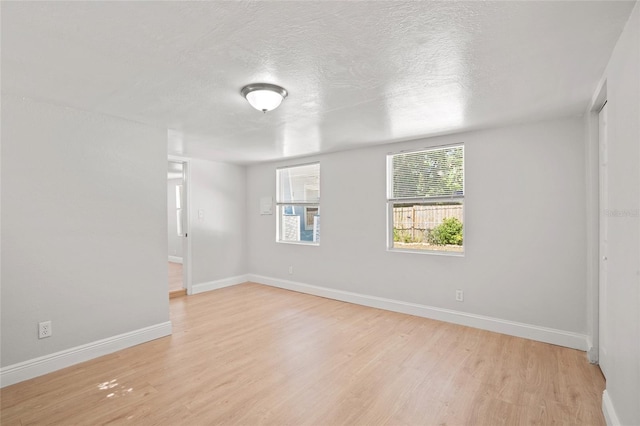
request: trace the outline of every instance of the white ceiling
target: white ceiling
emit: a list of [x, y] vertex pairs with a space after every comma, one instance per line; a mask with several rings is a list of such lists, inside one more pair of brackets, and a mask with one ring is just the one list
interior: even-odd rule
[[[133, 120], [169, 129], [169, 152], [203, 158], [244, 163], [311, 154], [484, 127], [583, 113], [634, 4], [628, 1], [518, 2], [337, 2], [2, 2], [2, 91]], [[256, 82], [277, 83], [290, 92], [280, 108], [265, 115], [251, 108], [239, 93], [243, 85]]]

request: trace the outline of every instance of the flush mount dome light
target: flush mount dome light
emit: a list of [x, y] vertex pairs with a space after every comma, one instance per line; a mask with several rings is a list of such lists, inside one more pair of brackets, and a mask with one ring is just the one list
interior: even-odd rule
[[273, 84], [263, 83], [254, 83], [246, 86], [242, 88], [241, 93], [254, 108], [265, 113], [274, 109], [277, 108], [288, 94], [284, 88]]

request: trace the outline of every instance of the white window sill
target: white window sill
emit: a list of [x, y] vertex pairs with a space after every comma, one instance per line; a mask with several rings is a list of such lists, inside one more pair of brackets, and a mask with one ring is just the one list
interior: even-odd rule
[[285, 244], [295, 245], [310, 246], [318, 246], [321, 244], [318, 242], [305, 242], [299, 241], [301, 242], [291, 241], [284, 241], [276, 240], [276, 243]]
[[434, 250], [424, 250], [396, 248], [388, 248], [387, 251], [389, 252], [404, 253], [421, 254], [434, 255], [456, 257], [465, 257], [465, 252], [442, 251]]

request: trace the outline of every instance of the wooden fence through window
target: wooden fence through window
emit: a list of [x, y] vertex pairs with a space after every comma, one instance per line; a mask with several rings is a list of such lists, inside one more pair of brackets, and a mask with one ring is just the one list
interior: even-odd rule
[[406, 233], [410, 234], [412, 238], [422, 239], [426, 230], [430, 230], [441, 224], [444, 219], [454, 217], [463, 222], [463, 205], [415, 205], [413, 206], [393, 207], [393, 224], [394, 228]]

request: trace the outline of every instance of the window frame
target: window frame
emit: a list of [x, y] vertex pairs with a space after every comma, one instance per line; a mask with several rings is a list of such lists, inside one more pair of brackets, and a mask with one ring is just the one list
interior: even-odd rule
[[[387, 251], [395, 252], [464, 257], [466, 250], [466, 222], [465, 189], [466, 183], [465, 162], [465, 146], [463, 142], [458, 143], [406, 150], [388, 153], [386, 159], [387, 186], [386, 191], [387, 217]], [[431, 196], [407, 198], [397, 198], [393, 197], [393, 158], [397, 155], [431, 151], [443, 150], [458, 147], [462, 148], [462, 169], [463, 171], [462, 194], [455, 194], [444, 196]], [[430, 205], [436, 205], [443, 202], [458, 203], [462, 206], [462, 220], [463, 226], [462, 230], [463, 242], [461, 251], [432, 250], [422, 249], [401, 248], [394, 246], [394, 207], [399, 204]]]
[[321, 206], [320, 195], [318, 195], [318, 202], [293, 201], [282, 201], [280, 179], [280, 170], [289, 169], [313, 165], [318, 165], [318, 191], [320, 194], [321, 181], [321, 170], [319, 161], [276, 167], [276, 243], [311, 246], [320, 246], [320, 240], [312, 241], [299, 240], [295, 241], [283, 240], [281, 237], [281, 231], [283, 216], [283, 209], [289, 205], [295, 208], [299, 207], [303, 209], [301, 217], [300, 230], [308, 230], [306, 221], [307, 217], [307, 210], [311, 208], [316, 208], [320, 217]]

